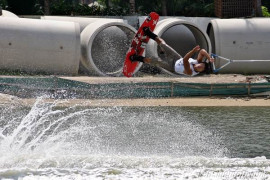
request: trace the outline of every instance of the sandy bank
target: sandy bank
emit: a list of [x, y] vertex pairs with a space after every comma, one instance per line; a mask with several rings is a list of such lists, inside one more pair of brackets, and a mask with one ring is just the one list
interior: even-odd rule
[[208, 74], [210, 75], [197, 76], [193, 77], [187, 76], [176, 76], [172, 77], [172, 76], [165, 77], [161, 75], [161, 76], [156, 75], [156, 76], [150, 76], [145, 75], [144, 77], [134, 77], [130, 78], [122, 77], [101, 77], [103, 78], [97, 77], [79, 76], [73, 77], [62, 77], [60, 78], [71, 80], [78, 81], [86, 83], [98, 84], [103, 83], [130, 83], [151, 82], [169, 82], [190, 83], [200, 83], [211, 84], [228, 83], [232, 83], [261, 82], [268, 82], [265, 78], [266, 75], [260, 75], [246, 76], [238, 74]]
[[[99, 106], [103, 107], [120, 106], [143, 106], [141, 107], [148, 106], [177, 106], [181, 107], [196, 106], [208, 107], [215, 106], [257, 106], [266, 107], [270, 106], [270, 98], [229, 98], [211, 97], [213, 98], [203, 97], [193, 98], [187, 97], [189, 98], [175, 98], [153, 99], [67, 99], [63, 100], [45, 99], [41, 101], [48, 102], [55, 102], [59, 106], [64, 106], [62, 107], [79, 105], [80, 106]], [[18, 104], [28, 106], [32, 106], [38, 99], [23, 99], [8, 95], [0, 94], [0, 105], [3, 106]]]

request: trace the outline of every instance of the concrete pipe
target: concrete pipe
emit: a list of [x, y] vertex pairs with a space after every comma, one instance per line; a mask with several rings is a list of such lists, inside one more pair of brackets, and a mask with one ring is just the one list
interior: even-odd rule
[[124, 20], [122, 19], [117, 19], [101, 18], [91, 18], [75, 17], [71, 17], [55, 16], [42, 16], [41, 19], [44, 20], [50, 20], [63, 21], [74, 22], [79, 24], [80, 26], [81, 33], [84, 29], [84, 28], [88, 26], [88, 25], [97, 21], [108, 22], [119, 22], [124, 23]]
[[[234, 60], [270, 60], [270, 56], [269, 52], [270, 46], [270, 19], [266, 18], [256, 18], [252, 19], [216, 19], [211, 21], [208, 26], [207, 32], [210, 38], [212, 45], [213, 49], [213, 53]], [[270, 61], [266, 61], [240, 62], [242, 61], [232, 63], [220, 70], [220, 73], [242, 73], [246, 74], [263, 73], [270, 73]], [[217, 59], [215, 63], [217, 69], [227, 62], [221, 59]]]
[[123, 65], [125, 58], [127, 50], [128, 51], [131, 41], [135, 34], [136, 30], [131, 26], [127, 24], [118, 22], [111, 22], [107, 23], [98, 21], [89, 25], [85, 28], [81, 34], [82, 57], [81, 62], [83, 66], [87, 69], [87, 74], [91, 75], [102, 76], [122, 76], [122, 71]]
[[33, 73], [43, 72], [47, 74], [77, 75], [80, 58], [80, 32], [78, 24], [69, 22], [62, 22], [44, 21], [32, 19], [14, 18], [0, 18], [0, 69], [11, 70], [18, 70]]
[[0, 17], [4, 17], [15, 18], [20, 18], [18, 16], [11, 12], [10, 11], [2, 10], [2, 14], [0, 14]]
[[[197, 45], [200, 45], [202, 49], [203, 48], [207, 50], [209, 52], [211, 52], [211, 44], [209, 39], [206, 33], [194, 24], [190, 22], [180, 19], [172, 18], [168, 18], [170, 19], [165, 19], [159, 22], [156, 27], [154, 31], [154, 33], [166, 41], [166, 43], [176, 50], [181, 56], [183, 56], [193, 48]], [[150, 40], [147, 46], [146, 51], [146, 56], [149, 57], [153, 56], [158, 57], [159, 57], [163, 60], [166, 61], [164, 55], [160, 54], [160, 51], [158, 46], [156, 42], [152, 40]], [[167, 73], [171, 74], [172, 73], [165, 71], [167, 70], [161, 69]]]

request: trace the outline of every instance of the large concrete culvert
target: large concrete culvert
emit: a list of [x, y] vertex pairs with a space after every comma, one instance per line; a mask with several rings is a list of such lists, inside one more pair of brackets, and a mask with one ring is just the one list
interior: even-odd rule
[[2, 10], [2, 12], [0, 8], [1, 13], [0, 11], [0, 17], [4, 17], [15, 18], [19, 18], [17, 15], [9, 11], [5, 10]]
[[108, 23], [109, 22], [119, 22], [124, 23], [124, 21], [123, 19], [107, 18], [95, 18], [81, 17], [77, 17], [61, 16], [43, 16], [42, 15], [41, 20], [48, 20], [65, 21], [77, 23], [81, 26], [80, 27], [81, 32], [90, 24], [98, 21], [101, 22], [101, 21], [104, 22]]
[[[199, 46], [209, 52], [211, 52], [211, 44], [209, 39], [206, 33], [194, 24], [190, 22], [180, 19], [172, 18], [168, 18], [170, 19], [165, 19], [159, 22], [156, 27], [154, 31], [154, 33], [166, 41], [166, 43], [176, 50], [181, 56], [183, 56], [197, 45], [201, 45]], [[150, 40], [147, 46], [146, 52], [146, 56], [148, 57], [155, 56], [159, 56], [162, 60], [166, 61], [166, 59], [164, 59], [164, 56], [160, 54], [160, 51], [158, 46], [156, 42], [152, 40]], [[170, 73], [163, 69], [166, 73], [172, 74]]]
[[[266, 60], [270, 60], [270, 55], [269, 51], [270, 47], [270, 18], [253, 18], [251, 19], [216, 19], [211, 21], [208, 26], [207, 31], [211, 41], [213, 49], [213, 53], [218, 55], [224, 57], [234, 60], [240, 60], [239, 62], [235, 62], [231, 63], [219, 71], [221, 73], [236, 73], [251, 74], [258, 73], [262, 74], [270, 72], [270, 61], [264, 61]], [[217, 69], [227, 62], [218, 58], [215, 63]], [[247, 60], [256, 60], [254, 61], [245, 61]], [[263, 61], [257, 61], [259, 60], [265, 60]]]
[[122, 76], [122, 70], [125, 57], [131, 43], [131, 41], [135, 34], [136, 30], [131, 26], [127, 24], [118, 22], [96, 22], [89, 25], [82, 31], [81, 35], [81, 39], [82, 57], [81, 62], [85, 69], [87, 69], [87, 74], [91, 75], [100, 76]]
[[17, 70], [30, 73], [43, 73], [50, 74], [73, 75], [77, 75], [79, 66], [80, 56], [80, 29], [78, 24], [70, 22], [43, 21], [34, 19], [10, 18], [0, 18], [0, 69], [5, 70], [17, 71]]

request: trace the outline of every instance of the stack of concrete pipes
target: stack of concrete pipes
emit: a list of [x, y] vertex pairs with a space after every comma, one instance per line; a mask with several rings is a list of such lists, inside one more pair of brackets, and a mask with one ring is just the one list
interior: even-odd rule
[[[34, 73], [56, 74], [67, 75], [78, 75], [78, 72], [94, 76], [122, 76], [122, 69], [124, 60], [132, 39], [135, 35], [136, 29], [121, 19], [82, 18], [76, 17], [61, 17], [45, 16], [40, 19], [33, 19], [19, 18], [14, 14], [3, 11], [0, 21], [0, 69], [15, 70], [19, 70]], [[154, 32], [161, 37], [181, 55], [184, 55], [197, 44], [208, 51], [212, 51], [212, 43], [214, 52], [219, 53], [224, 56], [232, 55], [231, 50], [236, 57], [245, 58], [234, 46], [244, 49], [251, 45], [247, 43], [245, 47], [239, 43], [243, 41], [234, 40], [232, 44], [225, 45], [232, 37], [236, 37], [240, 35], [242, 40], [250, 43], [250, 33], [254, 37], [252, 41], [254, 48], [254, 53], [257, 53], [256, 48], [269, 48], [270, 43], [260, 37], [264, 36], [269, 37], [269, 24], [265, 25], [266, 19], [255, 20], [239, 20], [246, 23], [237, 23], [237, 26], [221, 26], [218, 19], [211, 21], [208, 30], [209, 38], [205, 30], [203, 30], [194, 23], [182, 19], [174, 18], [170, 18], [159, 21]], [[163, 58], [159, 53], [158, 46], [154, 41], [150, 41], [147, 46], [146, 52], [146, 56], [159, 56]], [[251, 71], [263, 72], [266, 70], [258, 66], [255, 71], [253, 68]], [[233, 68], [233, 73], [242, 72], [239, 68]], [[230, 18], [227, 23], [232, 23], [238, 20]], [[254, 32], [254, 28], [258, 31], [263, 34], [258, 35]], [[237, 28], [238, 35], [232, 35]], [[251, 57], [261, 57], [263, 50], [257, 56]], [[245, 51], [249, 58], [251, 54]], [[262, 23], [265, 28], [260, 28]], [[267, 58], [264, 53], [262, 58]], [[222, 47], [222, 51], [218, 49]]]
[[102, 76], [120, 76], [123, 64], [123, 60], [128, 49], [130, 42], [136, 31], [133, 27], [127, 24], [122, 20], [118, 19], [101, 19], [94, 18], [44, 17], [41, 19], [11, 18], [3, 15], [0, 19], [0, 69], [11, 70], [18, 70], [33, 73], [55, 74], [68, 75], [78, 75], [79, 70], [91, 75]]

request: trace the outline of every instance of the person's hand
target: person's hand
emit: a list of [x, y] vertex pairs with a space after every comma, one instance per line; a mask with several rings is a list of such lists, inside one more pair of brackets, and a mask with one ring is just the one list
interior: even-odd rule
[[198, 45], [193, 48], [193, 52], [197, 52], [200, 51], [200, 46]]
[[210, 58], [210, 62], [214, 63], [213, 62], [216, 60], [214, 58]]

